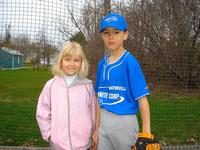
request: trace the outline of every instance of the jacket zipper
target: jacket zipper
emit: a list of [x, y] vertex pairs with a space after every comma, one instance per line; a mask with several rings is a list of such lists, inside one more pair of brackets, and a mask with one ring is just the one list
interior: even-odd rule
[[70, 108], [69, 95], [69, 91], [66, 83], [65, 80], [64, 80], [67, 91], [67, 97], [68, 111], [68, 134], [70, 146], [70, 149], [73, 150], [71, 138], [71, 133], [70, 130], [71, 132], [70, 119]]

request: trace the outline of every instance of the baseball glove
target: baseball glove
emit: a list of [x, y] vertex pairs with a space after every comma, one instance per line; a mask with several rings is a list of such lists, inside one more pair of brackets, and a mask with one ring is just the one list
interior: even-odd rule
[[131, 150], [159, 150], [161, 149], [160, 145], [156, 140], [155, 142], [154, 137], [153, 135], [149, 133], [144, 133], [142, 132], [138, 134], [138, 139], [135, 145], [132, 146]]

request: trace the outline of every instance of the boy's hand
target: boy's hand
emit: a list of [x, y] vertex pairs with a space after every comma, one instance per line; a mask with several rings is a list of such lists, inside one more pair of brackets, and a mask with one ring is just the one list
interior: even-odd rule
[[150, 133], [139, 133], [137, 142], [136, 143], [132, 148], [132, 150], [160, 150], [160, 144], [158, 142], [154, 140], [154, 136]]

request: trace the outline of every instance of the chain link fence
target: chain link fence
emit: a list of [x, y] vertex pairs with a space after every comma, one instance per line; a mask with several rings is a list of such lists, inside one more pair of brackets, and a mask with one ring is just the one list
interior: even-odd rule
[[[126, 48], [133, 53], [140, 62], [152, 94], [149, 98], [151, 107], [152, 125], [152, 131], [163, 146], [170, 145], [190, 145], [195, 146], [200, 143], [200, 115], [199, 111], [200, 105], [200, 9], [200, 2], [193, 0], [189, 1], [185, 0], [181, 1], [166, 1], [162, 0], [158, 1], [144, 0], [139, 1], [123, 0], [104, 1], [96, 0], [4, 0], [0, 0], [0, 46], [19, 51], [23, 54], [25, 63], [31, 64], [33, 68], [38, 68], [42, 65], [51, 65], [56, 54], [62, 46], [64, 42], [75, 40], [82, 44], [86, 52], [91, 65], [89, 77], [95, 82], [95, 73], [97, 64], [104, 54], [102, 42], [98, 33], [99, 26], [99, 22], [104, 15], [106, 6], [110, 6], [106, 10], [123, 13], [127, 20], [129, 28], [129, 37], [125, 44]], [[42, 141], [37, 125], [29, 125], [33, 122], [25, 122], [23, 120], [16, 120], [13, 116], [22, 114], [31, 111], [30, 116], [34, 121], [35, 103], [28, 101], [30, 106], [22, 106], [15, 108], [8, 102], [9, 96], [2, 92], [2, 96], [0, 99], [0, 106], [9, 113], [5, 116], [5, 111], [1, 111], [0, 122], [4, 125], [5, 129], [0, 129], [0, 145], [20, 145], [36, 146], [47, 146], [47, 144], [37, 141]], [[20, 137], [20, 132], [14, 132], [16, 121], [19, 124], [25, 124], [28, 131], [22, 142], [17, 142], [17, 138]], [[7, 86], [0, 82], [0, 92]], [[12, 109], [18, 109], [19, 114], [11, 114]], [[12, 132], [19, 134], [12, 137]], [[11, 119], [12, 124], [6, 122]], [[1, 77], [3, 72], [0, 72]]]

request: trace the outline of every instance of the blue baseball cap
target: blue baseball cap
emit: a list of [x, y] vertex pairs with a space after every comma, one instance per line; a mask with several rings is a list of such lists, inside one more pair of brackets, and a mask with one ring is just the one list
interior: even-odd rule
[[111, 27], [117, 29], [121, 31], [128, 30], [127, 24], [125, 19], [122, 15], [115, 13], [110, 13], [104, 17], [101, 21], [100, 28], [99, 32], [101, 32], [108, 27]]

